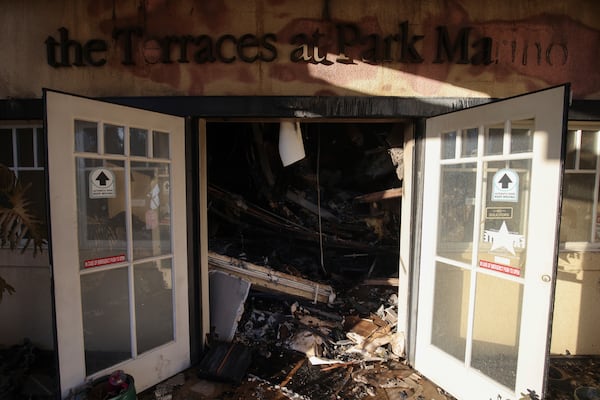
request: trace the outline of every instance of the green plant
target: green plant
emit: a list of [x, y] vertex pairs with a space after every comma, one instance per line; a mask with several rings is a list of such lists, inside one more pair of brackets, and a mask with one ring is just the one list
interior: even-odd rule
[[[35, 214], [32, 209], [33, 204], [26, 194], [31, 185], [22, 185], [13, 172], [6, 166], [0, 163], [0, 247], [4, 247], [8, 246], [12, 251], [21, 246], [21, 253], [31, 246], [35, 255], [42, 250], [45, 241], [39, 218]], [[16, 290], [0, 276], [0, 303], [2, 300], [4, 293], [13, 294]]]

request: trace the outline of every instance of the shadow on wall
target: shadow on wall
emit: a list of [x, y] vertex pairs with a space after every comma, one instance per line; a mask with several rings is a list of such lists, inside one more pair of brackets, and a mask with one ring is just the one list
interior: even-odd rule
[[[430, 3], [382, 5], [379, 1], [366, 5], [361, 2], [315, 2], [308, 4], [285, 1], [276, 3], [256, 1], [232, 8], [227, 2], [189, 2], [182, 4], [167, 2], [152, 2], [141, 7], [91, 2], [84, 13], [97, 20], [103, 37], [111, 37], [105, 61], [114, 69], [107, 79], [122, 73], [158, 84], [154, 89], [144, 83], [145, 94], [216, 95], [220, 94], [263, 95], [349, 96], [354, 95], [425, 97], [505, 97], [571, 81], [575, 98], [584, 98], [600, 92], [600, 80], [588, 50], [600, 46], [600, 32], [569, 15], [579, 16], [582, 8], [572, 2], [566, 5], [562, 15], [551, 9], [528, 10], [508, 5], [496, 5], [492, 10], [475, 2], [448, 1], [441, 6]], [[58, 52], [61, 42], [67, 40], [87, 41], [67, 31], [48, 32], [57, 68], [64, 62]], [[140, 86], [133, 80], [128, 84], [113, 85], [111, 95], [128, 95], [139, 92]], [[96, 95], [108, 92], [105, 84], [88, 80], [86, 84]], [[82, 86], [82, 80], [75, 79], [64, 84]], [[98, 65], [104, 72], [109, 65]]]
[[0, 346], [10, 346], [23, 343], [23, 339], [27, 338], [37, 347], [44, 350], [52, 350], [54, 346], [52, 317], [51, 277], [47, 253], [33, 257], [29, 251], [23, 254], [5, 249], [0, 249], [0, 257], [3, 261], [0, 267], [0, 276], [14, 288], [15, 292], [10, 295], [4, 295], [0, 304], [0, 321], [2, 321], [2, 329], [0, 329]]
[[598, 304], [600, 304], [600, 270], [596, 267], [600, 261], [598, 253], [566, 252], [561, 252], [559, 260], [558, 277], [555, 299], [551, 349], [551, 354], [595, 355], [600, 354], [600, 346], [597, 333], [600, 329], [600, 321], [598, 317]]

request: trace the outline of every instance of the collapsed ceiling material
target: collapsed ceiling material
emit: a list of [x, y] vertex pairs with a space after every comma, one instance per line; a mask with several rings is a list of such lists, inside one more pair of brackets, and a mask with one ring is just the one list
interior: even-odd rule
[[341, 282], [347, 279], [375, 277], [397, 277], [403, 165], [402, 150], [404, 125], [397, 123], [309, 123], [293, 124], [300, 127], [305, 157], [284, 168], [279, 153], [280, 123], [211, 123], [207, 124], [208, 164], [208, 182], [209, 248], [213, 252], [316, 281], [331, 280]]
[[[280, 157], [280, 123], [210, 123], [208, 127], [208, 188], [209, 268], [211, 272], [211, 348], [201, 363], [201, 377], [239, 382], [244, 373], [256, 384], [294, 398], [362, 398], [383, 390], [401, 396], [421, 396], [420, 378], [402, 363], [404, 352], [404, 332], [396, 332], [399, 238], [403, 172], [403, 124], [328, 123], [294, 124], [297, 144], [301, 142], [304, 157]], [[337, 295], [358, 286], [377, 294], [382, 286], [386, 290], [373, 304]], [[231, 359], [252, 349], [252, 362], [247, 364], [248, 372], [222, 367], [230, 364], [241, 365]], [[251, 286], [250, 293], [237, 289]]]
[[232, 342], [208, 341], [208, 349], [198, 367], [197, 377], [202, 379], [198, 385], [210, 387], [212, 381], [228, 382], [234, 389], [210, 397], [226, 399], [242, 398], [253, 399], [358, 399], [452, 400], [451, 396], [415, 372], [404, 360], [404, 334], [397, 331], [397, 315], [398, 299], [396, 287], [358, 285], [343, 292], [331, 304], [300, 299], [280, 293], [251, 290], [244, 304], [244, 310]]

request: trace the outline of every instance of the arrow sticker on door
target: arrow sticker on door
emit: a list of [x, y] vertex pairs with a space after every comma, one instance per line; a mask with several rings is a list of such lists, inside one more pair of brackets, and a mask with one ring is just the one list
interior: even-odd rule
[[518, 202], [519, 190], [519, 177], [517, 172], [511, 169], [504, 168], [498, 171], [494, 174], [492, 182], [492, 191], [491, 200], [493, 201], [508, 202]]
[[116, 189], [114, 173], [110, 170], [105, 168], [96, 168], [90, 172], [89, 179], [89, 199], [108, 198], [112, 198], [116, 197]]

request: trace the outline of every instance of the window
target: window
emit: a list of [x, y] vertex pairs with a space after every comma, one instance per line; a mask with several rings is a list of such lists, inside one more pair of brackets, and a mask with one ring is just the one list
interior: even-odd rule
[[122, 257], [125, 262], [128, 249], [128, 239], [133, 242], [131, 258], [137, 260], [171, 253], [170, 189], [170, 134], [149, 129], [114, 125], [102, 122], [74, 120], [74, 147], [76, 152], [79, 241], [79, 253], [82, 270], [93, 266], [94, 260], [113, 256]]
[[27, 188], [25, 193], [27, 200], [31, 202], [31, 208], [35, 213], [36, 217], [41, 221], [43, 233], [46, 229], [46, 185], [44, 168], [46, 154], [42, 124], [14, 124], [12, 125], [0, 125], [0, 163], [6, 166], [14, 173], [22, 187]]
[[591, 247], [597, 247], [600, 251], [600, 231], [599, 170], [600, 165], [598, 161], [600, 126], [596, 125], [576, 125], [570, 124], [567, 134], [565, 169], [563, 184], [563, 199], [560, 232], [561, 247], [572, 250], [581, 250]]

